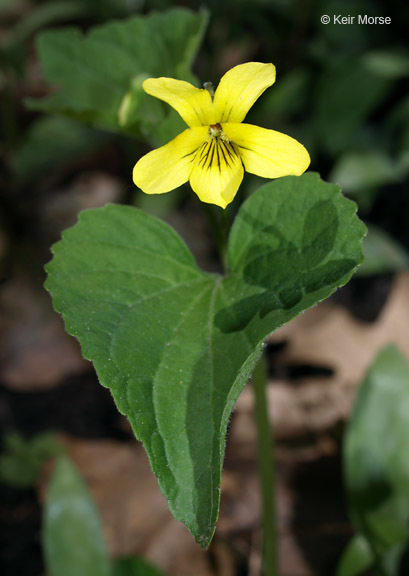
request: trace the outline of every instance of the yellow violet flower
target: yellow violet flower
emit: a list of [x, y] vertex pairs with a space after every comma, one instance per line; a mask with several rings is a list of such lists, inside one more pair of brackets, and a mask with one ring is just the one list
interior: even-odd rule
[[167, 144], [143, 156], [136, 164], [133, 171], [133, 182], [147, 194], [159, 194], [168, 192], [189, 181], [193, 190], [203, 202], [215, 204], [224, 208], [233, 200], [243, 177], [244, 170], [265, 178], [276, 178], [288, 175], [301, 175], [310, 164], [309, 154], [300, 143], [285, 134], [248, 124], [242, 123], [249, 109], [264, 91], [275, 82], [275, 66], [270, 63], [249, 62], [232, 68], [221, 79], [213, 98], [207, 89], [200, 89], [187, 82], [164, 77], [146, 79], [142, 85], [145, 92], [170, 104], [180, 115], [189, 127]]

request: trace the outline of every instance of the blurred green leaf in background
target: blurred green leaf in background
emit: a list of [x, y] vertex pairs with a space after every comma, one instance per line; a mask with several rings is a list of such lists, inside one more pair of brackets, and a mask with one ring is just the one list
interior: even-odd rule
[[355, 535], [350, 541], [341, 558], [337, 567], [336, 576], [358, 576], [373, 565], [374, 561], [374, 554], [366, 538], [361, 535]]
[[73, 120], [60, 116], [47, 115], [41, 117], [31, 124], [26, 133], [24, 138], [12, 158], [11, 167], [17, 184], [22, 185], [42, 176], [50, 165], [72, 165], [91, 150], [96, 149], [107, 139], [105, 134]]
[[53, 576], [110, 576], [110, 564], [103, 536], [99, 515], [89, 494], [88, 489], [84, 481], [68, 458], [62, 457], [57, 460], [48, 489], [44, 520], [44, 539], [46, 561], [49, 573]]
[[53, 433], [46, 432], [36, 436], [30, 440], [26, 440], [20, 435], [16, 433], [7, 435], [4, 440], [4, 453], [0, 455], [0, 481], [22, 489], [34, 486], [37, 482], [43, 466], [45, 462], [52, 457], [62, 453], [63, 449]]
[[360, 276], [368, 276], [387, 273], [403, 271], [409, 269], [409, 253], [390, 236], [379, 228], [373, 225], [368, 225], [368, 233], [363, 242], [364, 261], [356, 273]]
[[[206, 12], [195, 13], [182, 9], [176, 9], [161, 13], [146, 16], [138, 16], [122, 22], [113, 22], [94, 28], [84, 37], [78, 29], [69, 28], [40, 34], [37, 44], [44, 75], [49, 83], [56, 86], [57, 90], [44, 99], [26, 101], [31, 109], [63, 114], [115, 132], [119, 131], [138, 137], [152, 138], [158, 128], [157, 139], [173, 137], [183, 124], [182, 120], [169, 120], [169, 116], [177, 113], [168, 111], [158, 102], [146, 95], [140, 86], [146, 77], [167, 76], [195, 82], [191, 66], [203, 36], [208, 17]], [[169, 134], [163, 135], [163, 123], [170, 123]]]
[[[396, 576], [409, 542], [409, 434], [409, 367], [406, 359], [396, 347], [388, 346], [379, 353], [367, 373], [364, 381], [360, 387], [346, 433], [344, 455], [346, 487], [351, 517], [358, 534], [366, 540], [372, 553], [376, 574], [391, 576]], [[361, 543], [361, 554], [356, 554], [357, 564], [363, 563], [364, 554], [369, 559], [368, 547]], [[340, 574], [348, 576], [359, 573], [353, 570], [352, 560], [348, 571], [345, 567]], [[342, 561], [346, 566], [348, 558], [352, 553], [350, 548]]]
[[50, 576], [164, 576], [161, 572], [149, 563], [138, 557], [119, 558], [111, 562], [104, 539], [102, 526], [98, 511], [91, 497], [86, 483], [70, 460], [66, 457], [58, 457], [48, 488], [44, 516], [43, 539], [48, 572]]

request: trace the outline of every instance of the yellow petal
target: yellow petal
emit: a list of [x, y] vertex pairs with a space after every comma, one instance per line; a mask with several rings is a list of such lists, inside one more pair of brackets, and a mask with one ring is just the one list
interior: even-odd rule
[[238, 149], [246, 171], [267, 178], [276, 178], [288, 175], [301, 175], [308, 167], [310, 163], [310, 158], [306, 149], [296, 140], [282, 133], [247, 124], [241, 124], [227, 123], [222, 126], [224, 133]]
[[231, 143], [225, 142], [220, 138], [213, 138], [209, 141], [204, 143], [197, 153], [195, 158], [194, 165], [190, 178], [190, 183], [194, 191], [202, 202], [215, 204], [224, 208], [232, 201], [238, 189], [243, 177], [243, 167], [239, 156]]
[[275, 66], [269, 62], [269, 64], [254, 62], [249, 62], [237, 66], [228, 71], [221, 79], [214, 96], [214, 104], [217, 120], [217, 122], [242, 122], [250, 108], [265, 90], [275, 82]]
[[133, 182], [146, 193], [151, 194], [159, 194], [168, 192], [187, 182], [191, 173], [196, 152], [206, 139], [208, 135], [208, 128], [204, 127], [187, 129], [167, 144], [159, 148], [152, 151], [141, 158], [136, 164], [133, 170]]
[[205, 89], [200, 89], [187, 82], [170, 78], [162, 77], [160, 78], [150, 78], [144, 81], [142, 85], [143, 89], [149, 94], [164, 101], [173, 107], [190, 127], [208, 126], [215, 123], [215, 119], [213, 115], [213, 103], [209, 92]]

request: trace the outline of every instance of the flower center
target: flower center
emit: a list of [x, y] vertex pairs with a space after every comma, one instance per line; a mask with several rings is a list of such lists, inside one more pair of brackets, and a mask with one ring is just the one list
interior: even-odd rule
[[213, 138], [216, 137], [224, 135], [220, 123], [218, 123], [209, 126], [209, 136]]
[[229, 138], [227, 137], [223, 131], [222, 127], [220, 123], [215, 123], [217, 124], [210, 125], [209, 128], [209, 141], [210, 141], [215, 138], [217, 141], [221, 140], [224, 142], [230, 142]]
[[196, 165], [207, 170], [214, 168], [218, 169], [220, 174], [222, 170], [230, 169], [238, 163], [240, 163], [240, 157], [234, 145], [225, 134], [220, 123], [209, 125], [209, 136], [199, 149], [196, 156]]

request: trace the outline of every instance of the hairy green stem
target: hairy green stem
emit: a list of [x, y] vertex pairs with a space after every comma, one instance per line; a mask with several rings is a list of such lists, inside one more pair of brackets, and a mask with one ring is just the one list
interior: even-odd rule
[[267, 394], [267, 369], [265, 352], [264, 349], [253, 375], [253, 384], [255, 403], [255, 414], [258, 436], [258, 463], [262, 502], [263, 551], [263, 576], [278, 576], [278, 549], [277, 526], [275, 496], [275, 471], [274, 446], [272, 432], [268, 413]]

